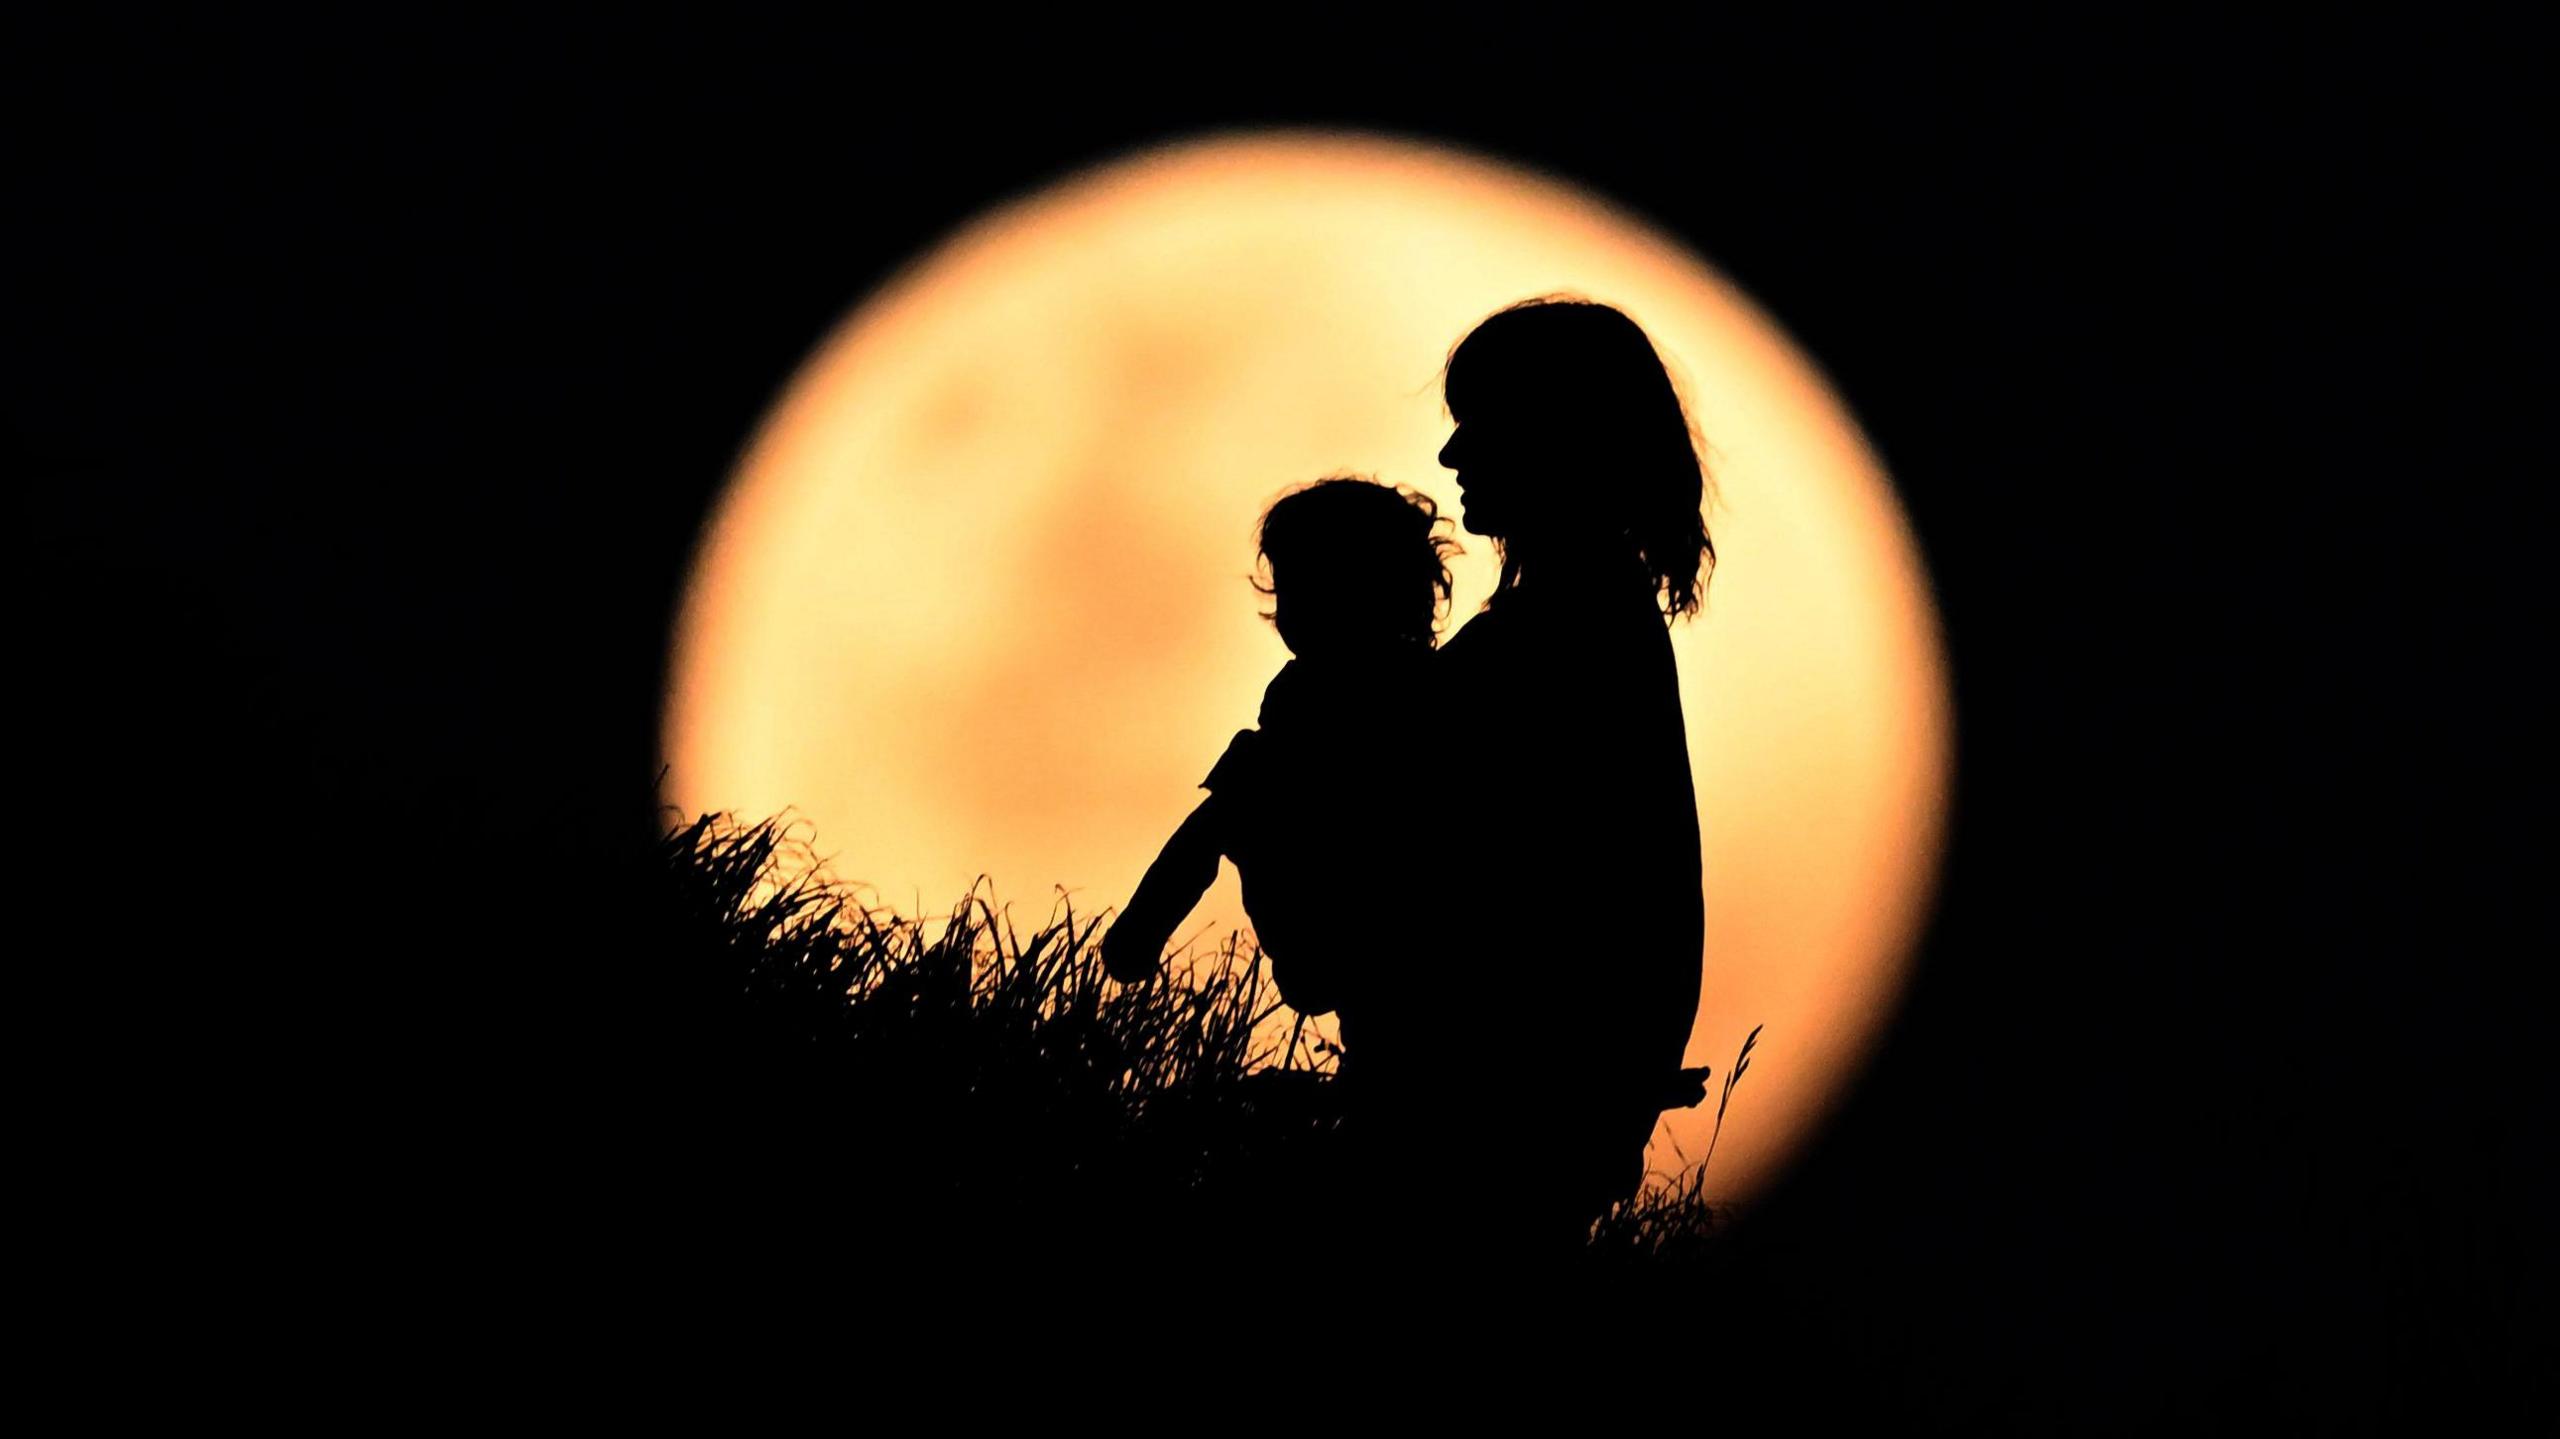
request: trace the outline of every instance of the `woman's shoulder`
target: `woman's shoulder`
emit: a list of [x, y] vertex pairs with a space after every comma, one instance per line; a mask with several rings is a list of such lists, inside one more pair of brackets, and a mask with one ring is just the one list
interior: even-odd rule
[[1578, 654], [1624, 648], [1668, 650], [1668, 638], [1663, 611], [1647, 595], [1618, 593], [1600, 595], [1565, 593], [1538, 595], [1522, 592], [1515, 598], [1491, 606], [1473, 617], [1440, 647], [1440, 655], [1458, 663], [1509, 662], [1530, 657], [1542, 649], [1556, 649]]
[[1465, 621], [1432, 652], [1435, 665], [1442, 668], [1476, 662], [1490, 657], [1509, 647], [1519, 632], [1517, 609], [1499, 605], [1490, 605]]

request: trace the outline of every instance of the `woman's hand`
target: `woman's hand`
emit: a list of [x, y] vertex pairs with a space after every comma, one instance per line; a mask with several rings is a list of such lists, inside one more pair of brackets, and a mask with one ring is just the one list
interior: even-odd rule
[[1657, 1097], [1659, 1109], [1692, 1108], [1703, 1102], [1712, 1070], [1708, 1065], [1678, 1070], [1664, 1080]]

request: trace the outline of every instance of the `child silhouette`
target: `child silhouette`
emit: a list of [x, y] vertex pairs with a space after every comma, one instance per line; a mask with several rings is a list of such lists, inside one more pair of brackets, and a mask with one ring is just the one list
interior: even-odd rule
[[1451, 583], [1445, 557], [1455, 549], [1430, 498], [1358, 477], [1332, 477], [1291, 490], [1267, 509], [1258, 529], [1258, 552], [1270, 582], [1255, 586], [1274, 601], [1269, 618], [1294, 655], [1267, 686], [1255, 728], [1238, 732], [1201, 785], [1210, 792], [1170, 838], [1103, 941], [1108, 973], [1126, 983], [1152, 975], [1173, 932], [1214, 879], [1221, 854], [1237, 866], [1246, 908], [1283, 999], [1304, 1015], [1339, 1009], [1358, 980], [1358, 955], [1383, 934], [1396, 858], [1372, 826], [1344, 825], [1346, 796], [1372, 796], [1411, 779], [1409, 758], [1389, 736], [1424, 721], [1426, 664]]

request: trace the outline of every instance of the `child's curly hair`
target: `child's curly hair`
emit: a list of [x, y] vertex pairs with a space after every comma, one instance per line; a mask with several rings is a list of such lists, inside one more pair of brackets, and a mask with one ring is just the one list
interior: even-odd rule
[[1441, 530], [1448, 524], [1429, 497], [1402, 485], [1391, 486], [1362, 476], [1340, 474], [1293, 488], [1269, 505], [1258, 524], [1256, 591], [1277, 601], [1283, 584], [1290, 590], [1289, 608], [1307, 621], [1339, 628], [1373, 630], [1383, 625], [1397, 636], [1431, 647], [1452, 591], [1447, 559], [1461, 548]]

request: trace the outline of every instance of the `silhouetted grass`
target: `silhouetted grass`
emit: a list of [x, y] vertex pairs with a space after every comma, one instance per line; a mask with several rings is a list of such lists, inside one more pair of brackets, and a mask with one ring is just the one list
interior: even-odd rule
[[[1208, 1236], [1262, 1235], [1284, 1244], [1296, 1225], [1325, 1209], [1341, 1124], [1331, 1050], [1284, 1006], [1256, 947], [1242, 935], [1176, 956], [1158, 980], [1127, 986], [1106, 979], [1098, 948], [1105, 915], [1079, 915], [1066, 901], [1030, 930], [977, 889], [946, 916], [903, 916], [869, 903], [827, 874], [784, 823], [705, 815], [670, 829], [659, 846], [654, 940], [676, 1003], [670, 1024], [729, 1087], [732, 1127], [769, 1153], [790, 1152], [798, 1180], [839, 1190], [849, 1211], [895, 1215], [915, 1234], [1008, 1235], [1030, 1246], [1191, 1245]], [[1654, 1266], [1695, 1264], [1710, 1256], [1720, 1217], [1703, 1197], [1703, 1166], [1653, 1186], [1594, 1226], [1594, 1259]]]

